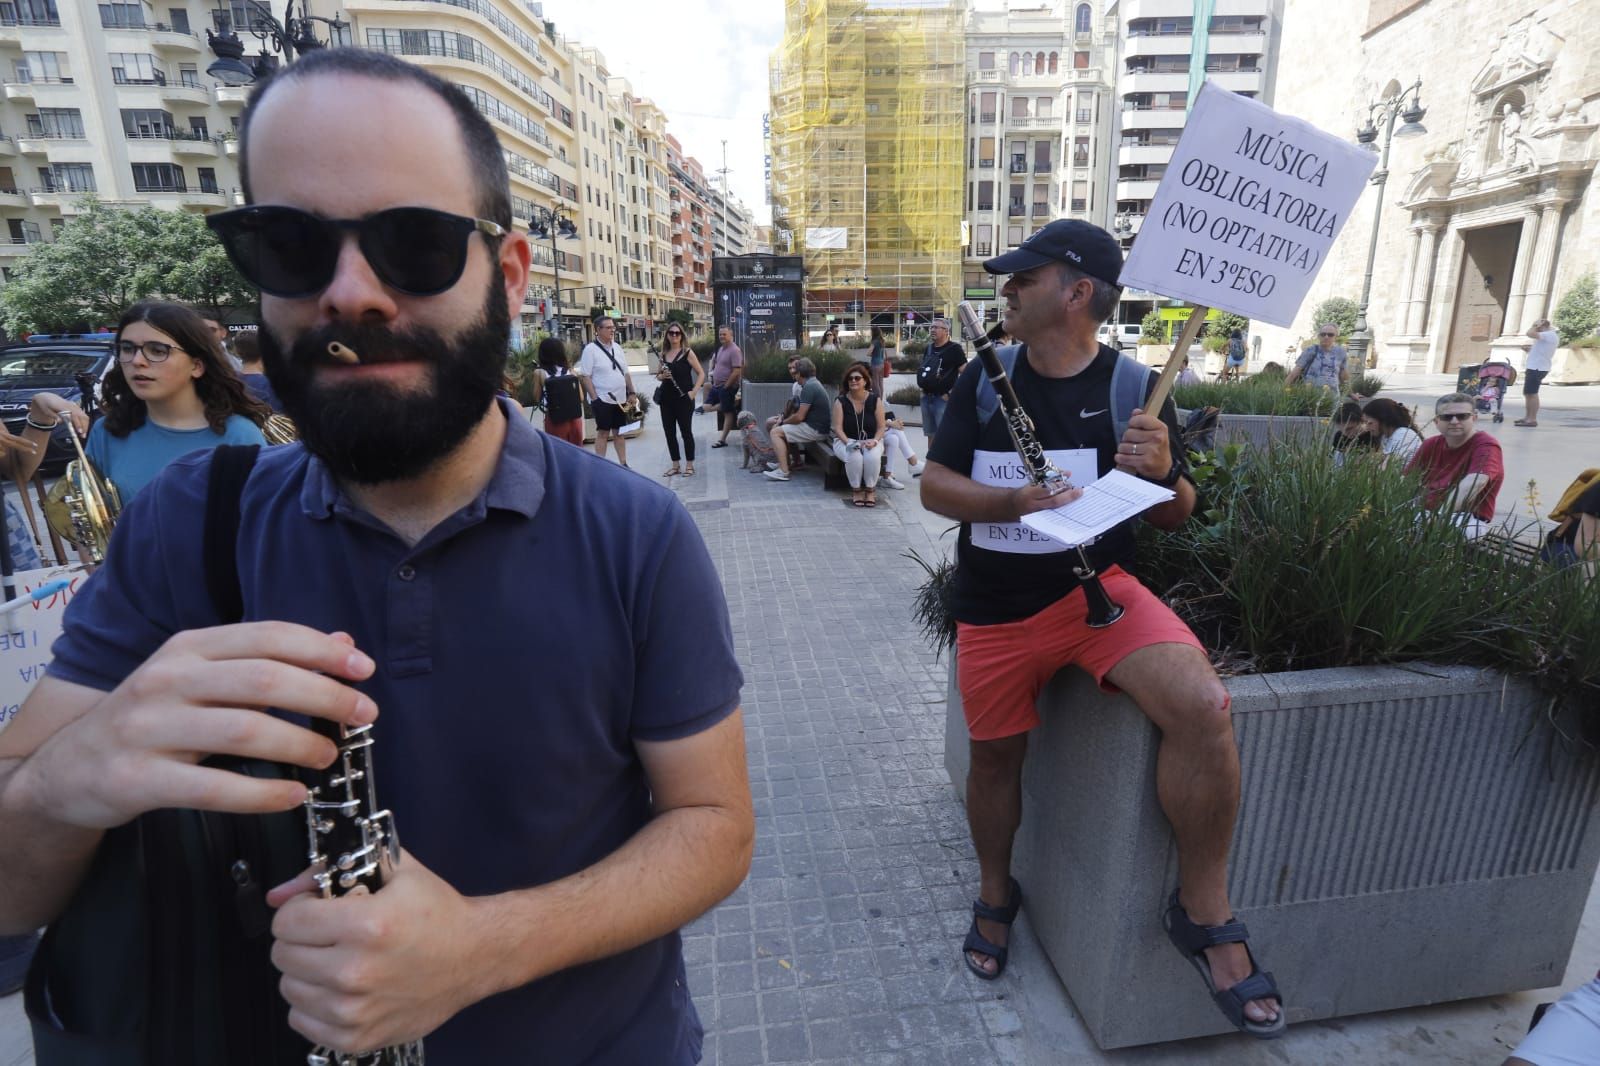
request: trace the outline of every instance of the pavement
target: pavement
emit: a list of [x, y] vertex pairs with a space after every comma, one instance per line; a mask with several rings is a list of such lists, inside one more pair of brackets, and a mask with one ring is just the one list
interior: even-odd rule
[[[1525, 1030], [1534, 1007], [1589, 979], [1600, 964], [1600, 890], [1591, 894], [1573, 957], [1560, 988], [1298, 1025], [1272, 1044], [1232, 1035], [1105, 1053], [1096, 1048], [1022, 916], [1015, 930], [1009, 969], [994, 983], [970, 977], [959, 956], [978, 873], [963, 813], [942, 766], [946, 663], [920, 637], [911, 618], [911, 599], [924, 574], [909, 552], [934, 560], [951, 550], [950, 522], [921, 508], [917, 492], [880, 489], [878, 509], [852, 509], [809, 468], [780, 484], [739, 469], [739, 448], [709, 450], [713, 416], [699, 415], [697, 477], [669, 479], [704, 533], [727, 592], [739, 660], [745, 669], [744, 712], [758, 835], [750, 877], [728, 900], [684, 930], [689, 986], [705, 1026], [707, 1066], [807, 1063], [816, 1066], [1053, 1066], [1057, 1064], [1347, 1064], [1414, 1066], [1500, 1063]], [[1514, 399], [1501, 426], [1485, 425], [1505, 443], [1509, 480], [1536, 477], [1545, 510], [1583, 465], [1600, 465], [1600, 389], [1547, 389], [1547, 411], [1538, 430], [1514, 429]], [[32, 1062], [19, 995], [0, 1001], [0, 1066]], [[658, 420], [651, 411], [644, 434], [629, 443], [629, 464], [643, 476], [657, 476], [669, 463]], [[1389, 395], [1430, 406], [1451, 378], [1391, 380]], [[1272, 945], [1256, 948], [1270, 969]]]

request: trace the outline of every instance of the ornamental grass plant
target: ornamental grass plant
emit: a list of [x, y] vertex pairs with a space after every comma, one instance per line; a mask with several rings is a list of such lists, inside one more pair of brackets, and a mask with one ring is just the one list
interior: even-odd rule
[[1600, 741], [1600, 581], [1584, 581], [1581, 567], [1565, 569], [1464, 538], [1447, 514], [1418, 511], [1419, 480], [1379, 465], [1376, 455], [1353, 452], [1340, 467], [1324, 444], [1283, 441], [1263, 449], [1229, 445], [1193, 465], [1202, 500], [1190, 522], [1171, 534], [1140, 526], [1138, 576], [1193, 628], [1223, 673], [1260, 673], [1338, 666], [1424, 662], [1483, 666], [1531, 681], [1545, 693], [1549, 720], [1565, 733]]
[[1217, 407], [1225, 414], [1250, 415], [1330, 417], [1342, 398], [1325, 389], [1299, 383], [1288, 386], [1280, 376], [1258, 374], [1237, 382], [1206, 382], [1176, 385], [1173, 390], [1174, 401], [1180, 409], [1193, 410], [1209, 406]]

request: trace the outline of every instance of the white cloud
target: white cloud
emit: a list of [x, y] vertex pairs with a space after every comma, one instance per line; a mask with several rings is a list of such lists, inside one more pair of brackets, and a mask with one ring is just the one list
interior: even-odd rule
[[722, 165], [722, 141], [726, 138], [729, 187], [755, 212], [759, 221], [766, 221], [762, 115], [769, 110], [768, 55], [781, 41], [784, 17], [782, 0], [593, 0], [545, 0], [544, 12], [559, 34], [598, 49], [606, 59], [611, 75], [627, 77], [637, 95], [652, 99], [668, 116], [668, 129], [703, 166], [712, 181]]

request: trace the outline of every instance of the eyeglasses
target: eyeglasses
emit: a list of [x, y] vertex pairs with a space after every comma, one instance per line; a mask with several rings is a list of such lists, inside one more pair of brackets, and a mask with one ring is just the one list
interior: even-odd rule
[[175, 351], [185, 351], [177, 346], [159, 341], [150, 341], [139, 343], [123, 340], [117, 343], [117, 355], [120, 362], [131, 362], [141, 351], [149, 363], [158, 363], [164, 361]]
[[1439, 414], [1436, 416], [1437, 420], [1447, 422], [1462, 422], [1475, 417], [1475, 412], [1467, 412], [1465, 413], [1449, 413]]
[[664, 334], [667, 336], [683, 336], [682, 332], [678, 330], [669, 330]]
[[375, 274], [387, 286], [412, 297], [436, 295], [453, 287], [465, 271], [468, 239], [474, 231], [496, 239], [507, 232], [498, 223], [422, 207], [395, 207], [355, 219], [326, 219], [293, 207], [265, 205], [245, 207], [209, 215], [206, 220], [241, 273], [264, 293], [283, 298], [302, 298], [322, 292], [334, 279], [345, 231], [355, 231], [360, 249]]
[[1337, 335], [1334, 333], [1322, 333], [1318, 336], [1325, 339], [1330, 338], [1335, 338]]

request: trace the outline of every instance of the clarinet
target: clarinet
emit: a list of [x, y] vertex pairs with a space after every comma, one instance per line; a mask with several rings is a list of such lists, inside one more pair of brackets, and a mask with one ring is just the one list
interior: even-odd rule
[[[378, 807], [373, 773], [371, 725], [350, 728], [322, 719], [311, 719], [312, 729], [334, 741], [340, 753], [334, 763], [311, 780], [304, 806], [308, 837], [308, 855], [317, 889], [324, 898], [377, 890], [387, 881], [399, 856], [399, 844], [391, 812]], [[359, 1054], [349, 1054], [321, 1046], [308, 1055], [307, 1066], [424, 1066], [421, 1040]]]
[[[972, 343], [986, 374], [1000, 401], [1000, 409], [1016, 450], [1032, 483], [1050, 488], [1052, 493], [1059, 493], [1073, 487], [1063, 472], [1050, 460], [1038, 438], [1031, 418], [1022, 407], [1006, 372], [972, 305], [964, 301], [958, 305], [958, 313], [964, 334]], [[1088, 607], [1088, 625], [1093, 628], [1103, 628], [1117, 622], [1125, 612], [1123, 606], [1112, 601], [1081, 545], [1075, 547], [1078, 562], [1071, 569], [1084, 590]]]

